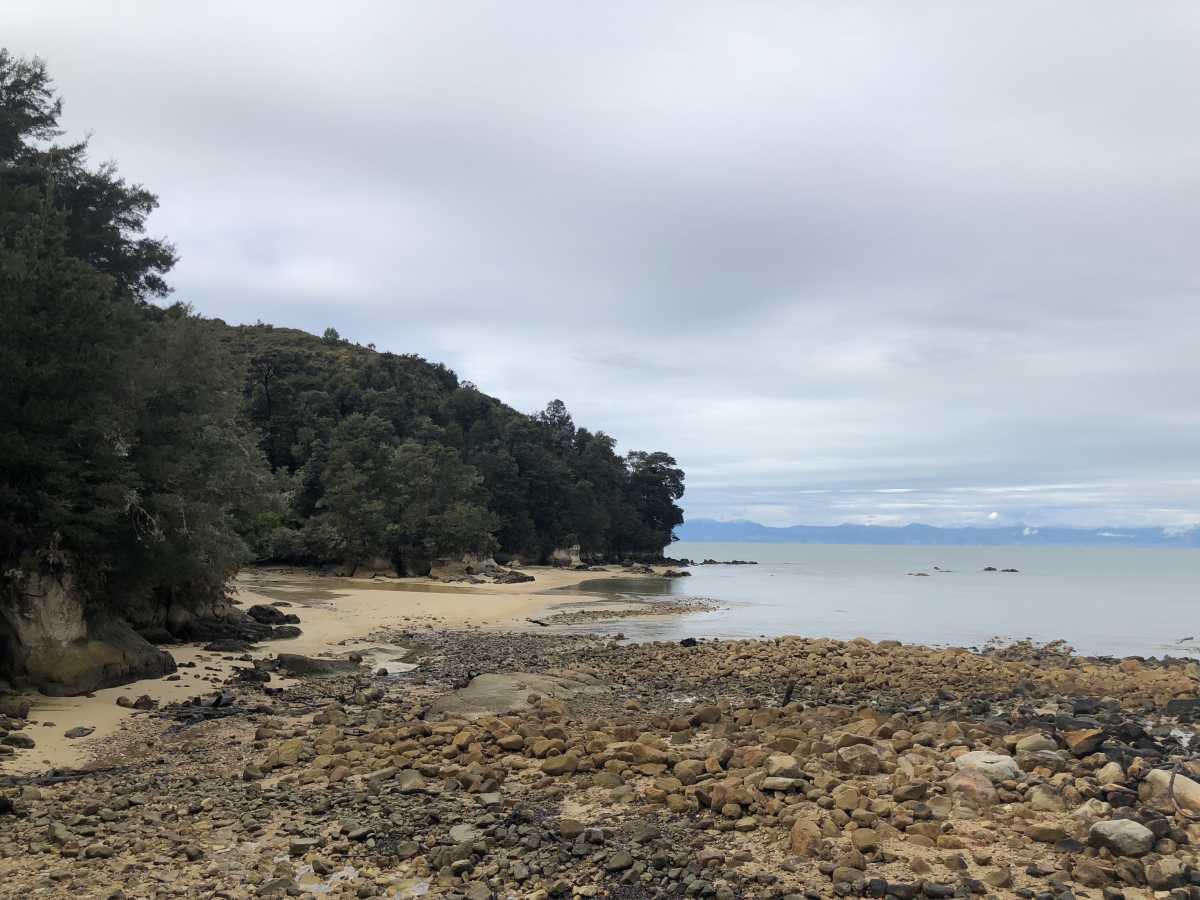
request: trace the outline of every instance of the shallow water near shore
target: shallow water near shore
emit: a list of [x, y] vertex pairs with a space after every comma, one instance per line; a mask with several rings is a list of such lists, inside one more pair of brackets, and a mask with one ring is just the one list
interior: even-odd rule
[[[1080, 653], [1090, 655], [1194, 656], [1200, 653], [1200, 553], [1184, 550], [1076, 548], [932, 547], [766, 544], [678, 543], [667, 549], [671, 557], [757, 560], [756, 566], [693, 566], [688, 578], [585, 581], [572, 592], [595, 595], [706, 597], [721, 602], [720, 611], [592, 624], [589, 629], [624, 634], [631, 640], [676, 640], [686, 637], [747, 638], [796, 634], [816, 637], [890, 639], [935, 645], [980, 646], [991, 640], [1065, 640]], [[1017, 573], [983, 572], [986, 566], [1019, 569]]]

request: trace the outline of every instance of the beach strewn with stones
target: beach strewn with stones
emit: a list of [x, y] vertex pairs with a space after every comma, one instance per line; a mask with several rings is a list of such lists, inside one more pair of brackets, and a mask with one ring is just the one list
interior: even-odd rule
[[[0, 897], [720, 897], [1200, 897], [1200, 763], [1193, 762], [1193, 705], [1200, 669], [1193, 661], [1079, 659], [1064, 649], [1019, 645], [980, 651], [796, 638], [632, 644], [587, 634], [414, 628], [380, 630], [369, 638], [397, 651], [407, 670], [384, 675], [357, 653], [241, 661], [227, 684], [190, 702], [143, 710], [101, 748], [90, 768], [0, 780]], [[4, 746], [19, 748], [28, 710], [8, 708], [1, 723]]]
[[0, 19], [0, 900], [758, 900], [1200, 900], [1200, 426], [1196, 231], [1200, 222], [1200, 3], [895, 3], [576, 3], [8, 2]]

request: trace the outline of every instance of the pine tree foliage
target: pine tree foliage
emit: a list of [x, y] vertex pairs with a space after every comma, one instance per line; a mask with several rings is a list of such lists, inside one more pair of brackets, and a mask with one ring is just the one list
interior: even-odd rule
[[618, 454], [614, 438], [576, 426], [561, 400], [532, 416], [515, 411], [438, 364], [350, 344], [331, 326], [321, 336], [265, 325], [231, 327], [164, 300], [176, 252], [168, 242], [144, 233], [157, 197], [122, 178], [113, 164], [89, 165], [86, 143], [58, 144], [61, 106], [43, 62], [0, 52], [0, 491], [0, 565], [8, 582], [33, 570], [70, 569], [96, 608], [148, 601], [169, 605], [220, 594], [236, 567], [253, 558], [358, 565], [375, 559], [416, 571], [436, 559], [470, 554], [543, 560], [556, 548], [578, 545], [591, 558], [657, 555], [682, 519], [683, 473], [664, 452]]

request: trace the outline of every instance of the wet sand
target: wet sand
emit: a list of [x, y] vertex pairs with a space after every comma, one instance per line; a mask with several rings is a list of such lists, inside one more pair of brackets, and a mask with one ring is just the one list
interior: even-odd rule
[[[235, 597], [242, 607], [286, 600], [301, 620], [301, 637], [262, 643], [248, 655], [260, 659], [283, 652], [313, 656], [366, 651], [373, 665], [390, 665], [401, 651], [367, 639], [382, 628], [530, 628], [526, 620], [568, 601], [563, 592], [584, 581], [619, 579], [627, 586], [630, 576], [623, 570], [583, 572], [546, 567], [525, 567], [536, 581], [509, 585], [440, 584], [426, 579], [340, 578], [314, 576], [296, 569], [253, 569], [240, 574], [235, 581]], [[215, 691], [236, 666], [247, 665], [238, 655], [204, 651], [200, 645], [173, 645], [168, 648], [179, 664], [195, 663], [195, 668], [179, 668], [179, 680], [150, 679], [98, 691], [90, 696], [55, 698], [32, 695], [31, 725], [25, 730], [38, 742], [36, 748], [0, 759], [0, 774], [30, 774], [54, 768], [78, 768], [104, 757], [107, 743], [131, 718], [146, 714], [116, 705], [117, 697], [149, 696], [163, 706]], [[68, 739], [64, 733], [77, 726], [95, 729], [87, 738]], [[286, 686], [287, 682], [276, 678], [272, 686]]]

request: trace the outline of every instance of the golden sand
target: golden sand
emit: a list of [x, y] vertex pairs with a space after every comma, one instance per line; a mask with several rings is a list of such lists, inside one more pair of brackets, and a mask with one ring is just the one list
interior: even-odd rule
[[[248, 655], [259, 659], [283, 652], [314, 656], [331, 652], [340, 654], [372, 647], [366, 636], [382, 628], [526, 627], [525, 618], [534, 616], [567, 598], [545, 592], [572, 586], [584, 580], [630, 577], [620, 570], [583, 572], [545, 567], [528, 567], [523, 570], [535, 577], [534, 582], [506, 585], [441, 584], [424, 579], [323, 578], [292, 569], [253, 569], [239, 575], [234, 584], [236, 599], [243, 608], [284, 599], [301, 618], [302, 635], [294, 639], [264, 642]], [[136, 711], [116, 705], [117, 697], [146, 695], [164, 705], [216, 690], [238, 662], [226, 654], [204, 651], [200, 645], [175, 645], [168, 648], [178, 663], [195, 663], [195, 668], [180, 668], [180, 680], [150, 679], [77, 697], [55, 698], [33, 695], [28, 734], [35, 739], [37, 747], [0, 760], [0, 774], [27, 774], [53, 768], [79, 768], [103, 752], [104, 744]], [[94, 733], [83, 739], [67, 739], [64, 733], [77, 726], [94, 727]]]

